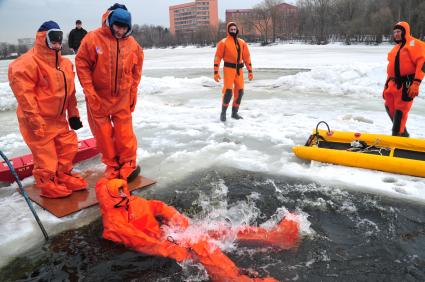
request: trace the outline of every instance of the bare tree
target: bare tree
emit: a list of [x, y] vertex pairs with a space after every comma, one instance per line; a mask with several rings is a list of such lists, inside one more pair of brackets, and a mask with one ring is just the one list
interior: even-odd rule
[[264, 0], [264, 6], [269, 12], [271, 24], [272, 32], [272, 42], [276, 42], [276, 33], [279, 20], [283, 15], [282, 10], [278, 8], [278, 5], [282, 3], [282, 1], [280, 0]]
[[251, 19], [248, 23], [253, 26], [255, 30], [256, 30], [260, 33], [262, 38], [263, 38], [263, 43], [266, 44], [268, 43], [268, 38], [269, 32], [271, 25], [272, 19], [271, 15], [270, 10], [266, 4], [266, 1], [255, 6], [253, 10]]
[[142, 45], [144, 48], [159, 47], [165, 47], [174, 45], [175, 41], [168, 28], [165, 28], [161, 26], [145, 25], [140, 26], [138, 25], [134, 25], [132, 34], [138, 43]]
[[382, 37], [390, 28], [388, 27], [392, 26], [393, 22], [393, 17], [391, 11], [389, 7], [382, 7], [377, 11], [373, 13], [370, 15], [371, 29], [370, 31], [376, 36], [376, 42], [382, 42]]
[[360, 34], [365, 25], [363, 18], [364, 18], [364, 12], [365, 8], [362, 2], [365, 1], [353, 0], [340, 0], [335, 2], [335, 11], [336, 19], [338, 23], [334, 31], [340, 36], [342, 36], [344, 41], [348, 44], [350, 44], [351, 40], [356, 34]]

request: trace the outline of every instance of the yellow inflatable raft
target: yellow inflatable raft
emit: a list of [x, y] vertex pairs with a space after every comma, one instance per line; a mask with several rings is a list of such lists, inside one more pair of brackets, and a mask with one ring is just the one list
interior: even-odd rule
[[421, 177], [425, 177], [425, 140], [401, 137], [373, 134], [324, 130], [320, 130], [316, 129], [304, 146], [297, 146], [293, 147], [293, 151], [299, 158], [347, 166], [371, 169], [394, 173]]

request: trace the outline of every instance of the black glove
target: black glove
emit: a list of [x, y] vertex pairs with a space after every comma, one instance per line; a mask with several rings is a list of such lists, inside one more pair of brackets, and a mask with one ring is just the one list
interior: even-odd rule
[[70, 117], [69, 120], [69, 124], [71, 128], [71, 129], [76, 130], [77, 130], [83, 127], [83, 125], [80, 119], [80, 117]]

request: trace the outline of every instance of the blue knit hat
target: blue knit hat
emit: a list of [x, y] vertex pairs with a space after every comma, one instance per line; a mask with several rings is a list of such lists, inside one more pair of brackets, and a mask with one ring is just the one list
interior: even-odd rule
[[47, 21], [43, 23], [38, 30], [38, 32], [47, 31], [53, 29], [57, 29], [59, 30], [60, 28], [58, 24], [56, 22], [52, 21]]

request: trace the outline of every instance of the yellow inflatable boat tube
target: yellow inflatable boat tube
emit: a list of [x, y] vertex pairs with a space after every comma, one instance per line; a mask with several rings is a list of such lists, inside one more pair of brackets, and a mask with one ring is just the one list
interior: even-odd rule
[[375, 134], [320, 130], [315, 130], [305, 145], [293, 147], [293, 151], [297, 157], [308, 160], [313, 160], [326, 163], [377, 170], [394, 173], [421, 177], [425, 177], [425, 140]]

